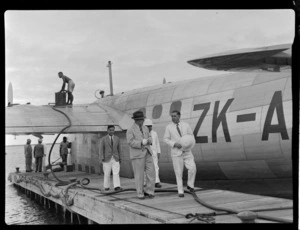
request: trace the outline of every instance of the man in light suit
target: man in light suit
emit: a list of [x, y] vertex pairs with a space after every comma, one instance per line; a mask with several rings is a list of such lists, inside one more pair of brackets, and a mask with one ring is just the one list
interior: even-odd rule
[[196, 173], [196, 167], [193, 154], [192, 154], [191, 150], [187, 151], [183, 151], [180, 143], [179, 142], [180, 138], [185, 135], [193, 135], [191, 127], [186, 123], [180, 121], [180, 112], [176, 110], [171, 112], [172, 124], [167, 125], [164, 136], [164, 140], [167, 145], [171, 147], [171, 154], [177, 185], [179, 197], [184, 197], [184, 194], [182, 177], [184, 165], [188, 170], [188, 178], [187, 187], [192, 193], [194, 190], [194, 185]]
[[108, 135], [105, 136], [101, 139], [100, 144], [100, 152], [99, 157], [103, 164], [104, 178], [104, 188], [107, 192], [110, 188], [110, 178], [111, 170], [113, 173], [113, 178], [114, 190], [117, 191], [122, 190], [121, 186], [120, 188], [120, 177], [119, 177], [121, 158], [121, 152], [119, 139], [118, 137], [114, 135], [115, 128], [114, 125], [109, 125], [107, 129]]
[[[136, 120], [135, 121], [131, 128], [128, 129], [126, 135], [129, 146], [130, 154], [130, 158], [132, 163], [134, 174], [135, 182], [137, 193], [139, 199], [145, 199], [145, 195], [150, 198], [154, 198], [155, 182], [155, 170], [152, 155], [152, 151], [150, 147], [152, 143], [152, 139], [150, 135], [147, 127], [143, 125], [145, 117], [142, 111], [136, 111], [133, 115], [132, 119]], [[144, 172], [146, 175], [146, 185], [144, 189]]]

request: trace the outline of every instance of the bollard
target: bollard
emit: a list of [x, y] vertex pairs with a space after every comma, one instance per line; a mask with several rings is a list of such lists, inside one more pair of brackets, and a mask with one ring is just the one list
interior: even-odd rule
[[257, 214], [251, 211], [243, 211], [239, 213], [238, 212], [237, 217], [241, 219], [242, 223], [255, 223], [255, 219], [257, 218]]
[[45, 171], [47, 172], [43, 172], [44, 178], [48, 178], [49, 172]]

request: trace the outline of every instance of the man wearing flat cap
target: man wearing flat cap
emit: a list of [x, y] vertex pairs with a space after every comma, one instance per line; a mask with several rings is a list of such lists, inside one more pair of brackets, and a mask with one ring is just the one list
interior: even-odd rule
[[[134, 174], [135, 182], [137, 193], [139, 199], [145, 199], [145, 196], [149, 198], [154, 198], [155, 182], [155, 170], [152, 155], [152, 151], [150, 147], [152, 143], [152, 139], [150, 135], [147, 127], [143, 125], [145, 117], [142, 111], [135, 111], [132, 118], [135, 121], [131, 128], [128, 129], [126, 135], [129, 146], [130, 154], [130, 158], [132, 163]], [[144, 188], [144, 172], [146, 175], [146, 185]]]

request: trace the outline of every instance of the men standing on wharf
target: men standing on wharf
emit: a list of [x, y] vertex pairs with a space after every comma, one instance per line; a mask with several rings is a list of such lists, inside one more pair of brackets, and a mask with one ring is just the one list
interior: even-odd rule
[[26, 166], [26, 172], [30, 172], [33, 171], [32, 168], [32, 152], [31, 139], [27, 139], [27, 142], [25, 146], [24, 147], [25, 160]]
[[121, 153], [120, 142], [118, 137], [114, 135], [115, 130], [115, 126], [110, 124], [107, 128], [108, 135], [104, 136], [101, 140], [100, 143], [100, 152], [99, 156], [101, 161], [103, 162], [104, 180], [104, 188], [107, 192], [110, 188], [110, 178], [111, 170], [113, 173], [113, 178], [114, 190], [117, 191], [122, 190], [121, 186], [120, 188], [120, 177], [119, 177], [121, 158]]
[[192, 138], [192, 141], [190, 141], [189, 145], [195, 144], [192, 130], [189, 124], [180, 121], [180, 117], [181, 115], [179, 111], [175, 110], [171, 112], [172, 124], [167, 125], [164, 136], [165, 143], [171, 147], [171, 154], [177, 185], [179, 197], [184, 197], [183, 183], [182, 178], [184, 164], [188, 171], [188, 176], [187, 187], [192, 193], [194, 190], [194, 185], [196, 173], [196, 167], [193, 154], [190, 149], [186, 150], [183, 148], [181, 140], [183, 136], [189, 135], [189, 138]]
[[[143, 125], [145, 117], [142, 111], [137, 111], [133, 113], [134, 124], [127, 130], [126, 134], [128, 145], [129, 143], [130, 157], [133, 168], [137, 194], [139, 199], [145, 199], [145, 195], [150, 198], [154, 198], [155, 182], [155, 170], [152, 155], [152, 151], [150, 147], [152, 143], [152, 139], [150, 136], [149, 131], [147, 127]], [[144, 189], [144, 173], [146, 173], [146, 185]]]
[[34, 150], [34, 156], [36, 160], [35, 162], [36, 166], [36, 168], [35, 172], [42, 172], [42, 161], [45, 153], [44, 149], [44, 145], [42, 143], [42, 139], [38, 139], [38, 143], [39, 144], [35, 145]]
[[74, 99], [74, 97], [72, 93], [74, 89], [75, 85], [75, 84], [72, 79], [71, 79], [68, 77], [62, 74], [64, 73], [60, 72], [58, 74], [59, 78], [62, 78], [63, 82], [62, 88], [60, 92], [65, 90], [65, 86], [66, 82], [68, 85], [67, 94], [68, 92], [68, 97], [67, 104], [72, 105], [72, 103]]
[[67, 136], [66, 138], [64, 135], [63, 140], [60, 144], [60, 155], [62, 159], [62, 162], [66, 164], [67, 162], [68, 148], [69, 142], [67, 140]]
[[148, 119], [145, 119], [144, 125], [148, 127], [150, 135], [152, 139], [152, 145], [150, 146], [152, 151], [152, 155], [154, 164], [156, 177], [155, 180], [155, 187], [157, 188], [161, 188], [161, 186], [159, 176], [159, 170], [158, 161], [160, 157], [161, 152], [159, 139], [157, 134], [152, 128], [153, 125], [152, 120]]

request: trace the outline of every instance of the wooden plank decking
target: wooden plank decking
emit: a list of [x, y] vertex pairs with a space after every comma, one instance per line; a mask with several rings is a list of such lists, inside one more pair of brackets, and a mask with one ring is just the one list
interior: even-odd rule
[[[215, 211], [201, 205], [195, 201], [192, 195], [185, 193], [185, 198], [179, 198], [177, 194], [177, 186], [173, 184], [162, 183], [162, 189], [172, 189], [176, 192], [159, 192], [160, 189], [156, 189], [155, 198], [142, 200], [137, 199], [136, 191], [125, 191], [120, 193], [109, 195], [102, 194], [96, 190], [87, 190], [78, 186], [68, 190], [69, 197], [74, 197], [73, 204], [67, 208], [99, 224], [106, 224], [110, 223], [117, 224], [165, 223], [189, 223], [191, 219], [186, 219], [185, 215], [189, 213], [193, 214], [198, 213], [205, 214], [214, 212]], [[247, 210], [257, 210], [257, 213], [274, 217], [278, 217], [293, 221], [293, 201], [289, 199], [278, 198], [256, 195], [213, 189], [205, 190], [197, 187], [197, 196], [205, 202], [219, 207], [228, 208], [240, 211]], [[51, 173], [48, 179], [45, 179], [42, 173], [24, 173], [11, 173], [10, 176], [12, 182], [35, 193], [42, 195], [40, 190], [32, 184], [23, 181], [17, 182], [21, 175], [29, 179], [35, 179], [41, 182], [46, 191], [51, 189], [54, 192], [61, 192], [67, 186], [54, 186], [57, 182]], [[62, 180], [68, 181], [72, 176], [78, 179], [89, 178], [90, 182], [86, 187], [97, 187], [103, 190], [103, 175], [91, 174], [83, 172], [59, 172], [55, 174]], [[217, 211], [215, 218], [216, 223], [241, 223], [241, 220], [234, 214]], [[134, 179], [121, 178], [121, 187], [124, 189], [135, 188]], [[50, 196], [46, 198], [60, 205], [64, 205], [61, 200]], [[277, 222], [261, 219], [256, 219], [256, 223], [272, 223]], [[191, 223], [204, 223], [198, 220], [195, 220]], [[111, 180], [111, 189], [113, 187]]]

